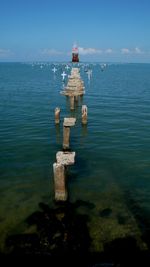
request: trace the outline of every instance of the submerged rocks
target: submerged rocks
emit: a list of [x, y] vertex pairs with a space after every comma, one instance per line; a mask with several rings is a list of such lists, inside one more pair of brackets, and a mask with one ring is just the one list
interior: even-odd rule
[[[28, 227], [36, 226], [36, 231], [28, 233], [23, 233], [7, 237], [6, 243], [10, 256], [16, 256], [16, 259], [21, 256], [21, 265], [27, 258], [27, 260], [34, 257], [34, 263], [42, 259], [42, 267], [44, 258], [50, 266], [78, 266], [87, 267], [110, 266], [116, 267], [133, 266], [138, 262], [140, 262], [140, 266], [147, 266], [143, 265], [145, 260], [148, 260], [149, 254], [149, 250], [143, 250], [141, 251], [135, 238], [131, 236], [125, 236], [121, 238], [116, 238], [112, 241], [106, 240], [103, 251], [99, 252], [93, 252], [90, 250], [91, 240], [88, 230], [87, 225], [89, 219], [87, 214], [95, 208], [94, 204], [83, 200], [78, 200], [74, 203], [65, 202], [67, 203], [55, 203], [54, 207], [52, 208], [43, 203], [39, 204], [40, 209], [29, 216], [26, 220]], [[103, 220], [111, 215], [112, 211], [110, 208], [106, 208], [98, 212]], [[83, 207], [87, 209], [87, 213], [82, 215], [78, 213], [79, 209]], [[120, 223], [123, 224], [123, 218], [119, 216]]]
[[14, 235], [8, 237], [6, 243], [7, 247], [11, 250], [11, 254], [36, 255], [47, 255], [53, 257], [61, 255], [70, 254], [76, 255], [81, 254], [85, 255], [87, 253], [90, 242], [90, 238], [86, 224], [86, 218], [84, 215], [80, 215], [75, 212], [75, 208], [74, 204], [66, 203], [61, 204], [50, 210], [49, 206], [42, 203], [40, 205], [41, 211], [37, 211], [32, 214], [28, 217], [26, 221], [28, 226], [35, 225], [37, 229], [36, 233]]
[[103, 209], [103, 210], [99, 212], [99, 215], [102, 217], [109, 217], [111, 215], [112, 211], [110, 208], [105, 208], [107, 209]]

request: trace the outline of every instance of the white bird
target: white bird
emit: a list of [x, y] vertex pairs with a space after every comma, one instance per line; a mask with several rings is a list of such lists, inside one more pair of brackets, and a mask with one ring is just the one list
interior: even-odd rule
[[67, 75], [63, 70], [63, 73], [61, 75], [64, 81], [66, 75]]
[[90, 68], [87, 72], [88, 78], [88, 80], [90, 80], [92, 76], [92, 70]]
[[68, 70], [70, 68], [67, 64], [65, 68]]
[[54, 67], [52, 70], [54, 73], [58, 70]]

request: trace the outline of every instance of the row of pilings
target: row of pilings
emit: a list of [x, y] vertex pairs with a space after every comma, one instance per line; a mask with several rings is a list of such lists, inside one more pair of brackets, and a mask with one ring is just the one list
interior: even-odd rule
[[[54, 181], [54, 186], [55, 200], [58, 201], [66, 201], [68, 198], [68, 194], [66, 178], [66, 170], [69, 165], [73, 165], [75, 162], [75, 157], [76, 153], [70, 149], [70, 128], [75, 125], [76, 121], [76, 118], [70, 117], [66, 117], [63, 121], [63, 138], [62, 151], [58, 151], [56, 154], [56, 161], [53, 165]], [[81, 97], [85, 94], [85, 90], [84, 83], [81, 78], [80, 76], [80, 72], [79, 68], [72, 68], [71, 71], [71, 75], [68, 76], [68, 82], [66, 87], [60, 93], [70, 99], [70, 110], [74, 110], [75, 108], [75, 102], [78, 102]], [[87, 124], [87, 107], [86, 105], [82, 105], [81, 112], [82, 124], [85, 125]], [[60, 115], [61, 111], [60, 107], [56, 107], [55, 110], [55, 124], [59, 124], [60, 122]]]

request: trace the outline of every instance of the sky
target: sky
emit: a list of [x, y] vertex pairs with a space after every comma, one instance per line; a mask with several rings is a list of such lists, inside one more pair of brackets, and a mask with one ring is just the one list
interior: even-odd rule
[[78, 46], [79, 50], [80, 61], [103, 62], [133, 62], [150, 63], [150, 0], [0, 0], [0, 62], [17, 61], [70, 61], [72, 47], [75, 42]]

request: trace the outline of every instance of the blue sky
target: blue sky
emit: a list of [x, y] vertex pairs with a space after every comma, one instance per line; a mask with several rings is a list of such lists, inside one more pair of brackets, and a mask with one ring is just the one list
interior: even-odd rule
[[71, 50], [74, 42], [78, 43], [81, 61], [134, 62], [150, 62], [150, 0], [73, 0], [0, 0], [0, 61], [61, 61], [69, 61], [71, 58]]

